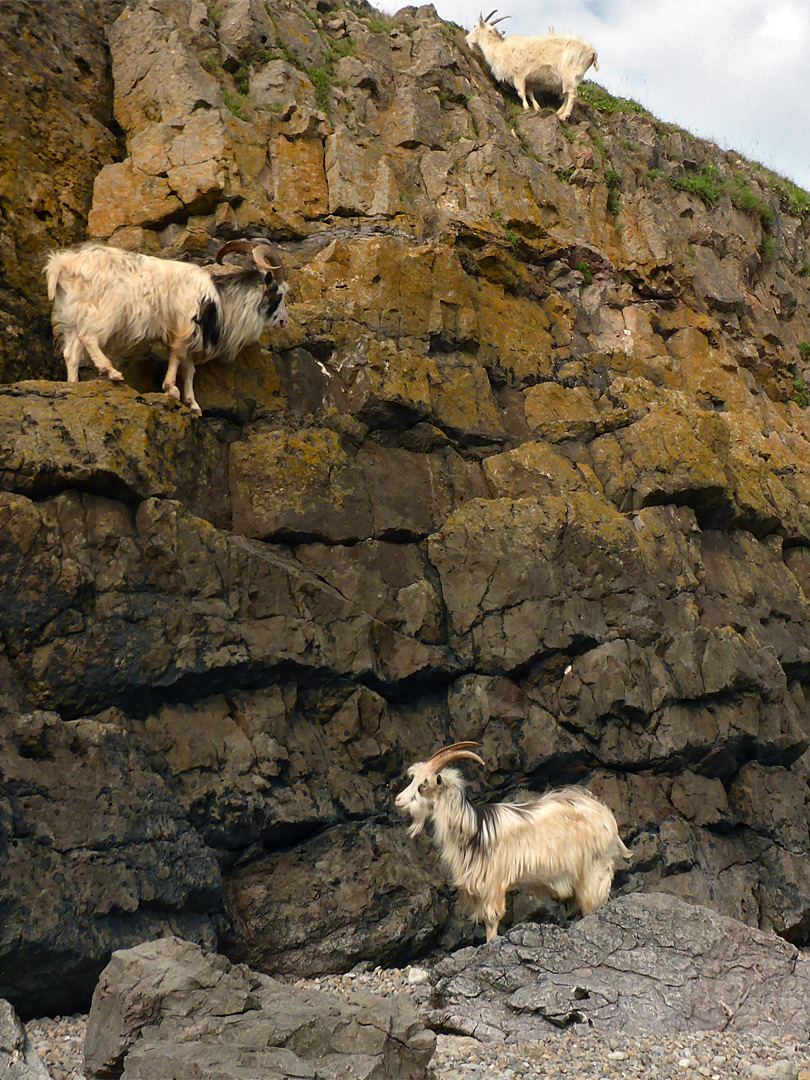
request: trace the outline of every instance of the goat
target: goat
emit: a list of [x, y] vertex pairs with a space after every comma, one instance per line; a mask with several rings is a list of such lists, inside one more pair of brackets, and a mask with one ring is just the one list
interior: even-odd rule
[[562, 120], [567, 120], [571, 114], [580, 82], [591, 65], [598, 71], [597, 55], [594, 47], [577, 37], [552, 34], [541, 37], [529, 37], [514, 35], [507, 38], [494, 26], [510, 16], [490, 21], [497, 9], [484, 18], [481, 14], [476, 25], [465, 39], [470, 47], [479, 46], [496, 80], [512, 84], [519, 95], [525, 110], [529, 108], [527, 96], [536, 112], [539, 108], [531, 87], [562, 94], [565, 100], [556, 115]]
[[175, 382], [180, 369], [184, 402], [197, 416], [202, 414], [193, 392], [194, 365], [216, 358], [231, 362], [245, 346], [258, 341], [264, 327], [287, 326], [286, 294], [289, 288], [278, 252], [264, 240], [240, 240], [228, 241], [216, 254], [217, 265], [228, 252], [251, 253], [255, 266], [248, 270], [236, 267], [205, 268], [198, 265], [133, 253], [94, 243], [50, 253], [45, 269], [49, 299], [53, 301], [53, 320], [56, 333], [62, 336], [68, 383], [77, 383], [80, 361], [88, 354], [99, 371], [114, 382], [124, 378], [102, 349], [124, 354], [143, 343], [162, 342], [171, 350], [163, 389], [171, 399], [181, 398]]
[[619, 837], [616, 821], [610, 809], [588, 791], [576, 786], [555, 790], [541, 797], [528, 794], [523, 800], [475, 806], [466, 798], [464, 778], [450, 763], [463, 758], [486, 764], [473, 750], [481, 745], [467, 740], [440, 750], [427, 760], [409, 767], [410, 783], [394, 800], [398, 812], [410, 815], [409, 835], [414, 838], [431, 822], [434, 841], [455, 885], [471, 904], [474, 919], [485, 924], [488, 943], [497, 935], [499, 924], [506, 911], [506, 892], [518, 888], [542, 898], [573, 899], [584, 916], [606, 903], [616, 869], [632, 856]]

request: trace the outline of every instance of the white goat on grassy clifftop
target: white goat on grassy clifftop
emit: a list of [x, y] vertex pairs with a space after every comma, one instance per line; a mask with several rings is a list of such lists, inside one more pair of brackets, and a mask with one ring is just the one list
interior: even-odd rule
[[494, 26], [509, 16], [489, 21], [497, 11], [493, 11], [485, 18], [480, 14], [478, 23], [465, 39], [470, 48], [478, 44], [496, 80], [511, 83], [521, 98], [524, 109], [528, 109], [530, 100], [535, 111], [540, 110], [531, 87], [563, 95], [565, 99], [556, 115], [562, 120], [569, 119], [577, 94], [578, 85], [591, 65], [598, 71], [597, 55], [594, 47], [578, 37], [552, 34], [540, 37], [511, 36], [507, 38]]
[[612, 811], [583, 787], [570, 787], [550, 792], [543, 797], [529, 795], [519, 802], [474, 806], [465, 796], [465, 782], [458, 770], [447, 766], [462, 758], [486, 764], [472, 749], [481, 745], [475, 742], [460, 742], [437, 752], [427, 761], [414, 764], [407, 770], [412, 782], [395, 798], [396, 809], [412, 817], [409, 834], [415, 837], [431, 822], [434, 841], [455, 885], [472, 904], [474, 918], [485, 923], [487, 942], [495, 937], [506, 909], [506, 893], [518, 888], [542, 898], [573, 899], [583, 915], [589, 914], [607, 902], [615, 870], [632, 857], [620, 837]]

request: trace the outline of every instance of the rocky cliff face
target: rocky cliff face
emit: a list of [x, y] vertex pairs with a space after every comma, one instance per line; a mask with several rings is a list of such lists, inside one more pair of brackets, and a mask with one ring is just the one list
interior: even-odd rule
[[[307, 974], [405, 958], [469, 937], [427, 844], [408, 842], [391, 806], [404, 766], [451, 740], [480, 739], [492, 792], [582, 780], [611, 804], [636, 861], [616, 889], [669, 891], [803, 943], [810, 934], [807, 683], [810, 678], [810, 314], [810, 204], [799, 189], [589, 86], [565, 126], [550, 111], [526, 116], [430, 6], [387, 19], [365, 5], [289, 0], [143, 0], [129, 8], [97, 2], [63, 23], [6, 4], [0, 12], [3, 40], [25, 39], [7, 107], [7, 135], [26, 182], [3, 181], [3, 352], [0, 394], [0, 845], [5, 871], [0, 877], [0, 993], [26, 1011], [78, 1008], [113, 949], [171, 930], [270, 972]], [[57, 383], [40, 270], [46, 246], [90, 236], [128, 248], [205, 261], [224, 237], [260, 233], [280, 243], [292, 285], [291, 324], [233, 366], [202, 367], [195, 383], [203, 420], [159, 396], [159, 362], [141, 358], [126, 370], [130, 386]], [[43, 91], [18, 98], [26, 70]]]

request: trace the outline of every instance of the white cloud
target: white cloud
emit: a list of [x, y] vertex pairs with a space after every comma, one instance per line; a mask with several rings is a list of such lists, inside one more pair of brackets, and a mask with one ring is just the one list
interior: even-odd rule
[[[638, 100], [655, 115], [750, 157], [810, 189], [810, 3], [806, 0], [634, 0], [512, 0], [501, 0], [500, 13], [513, 16], [503, 28], [509, 33], [543, 34], [552, 24], [559, 32], [574, 32], [592, 42], [598, 51], [600, 69], [594, 78], [612, 92]], [[480, 13], [480, 0], [433, 0], [440, 15], [470, 28]]]

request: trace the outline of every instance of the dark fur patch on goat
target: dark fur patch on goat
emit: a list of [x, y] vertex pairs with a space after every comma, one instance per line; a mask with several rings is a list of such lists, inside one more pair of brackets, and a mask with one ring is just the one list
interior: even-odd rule
[[470, 846], [477, 851], [489, 850], [495, 830], [495, 824], [498, 816], [495, 804], [471, 805], [475, 815], [475, 832], [470, 840]]
[[271, 319], [278, 309], [283, 299], [283, 294], [274, 283], [265, 290], [262, 298], [263, 310], [263, 317], [268, 320]]
[[202, 332], [203, 346], [207, 349], [214, 348], [219, 344], [221, 337], [221, 328], [218, 307], [213, 301], [206, 301], [202, 306], [196, 319]]
[[476, 830], [469, 844], [477, 851], [485, 851], [490, 849], [498, 828], [498, 822], [507, 816], [517, 817], [526, 819], [531, 817], [531, 813], [539, 800], [529, 800], [525, 803], [499, 803], [479, 805], [469, 804], [475, 815]]

